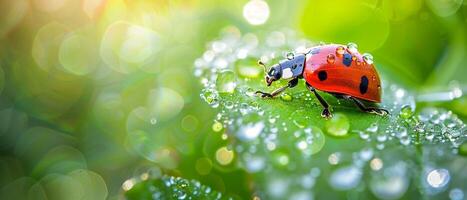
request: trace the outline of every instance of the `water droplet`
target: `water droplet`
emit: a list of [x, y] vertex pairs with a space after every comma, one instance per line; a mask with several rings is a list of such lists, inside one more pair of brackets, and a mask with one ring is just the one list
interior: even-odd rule
[[201, 95], [200, 93], [201, 98], [207, 102], [211, 107], [216, 108], [219, 106], [219, 98], [217, 92], [217, 91], [210, 89], [203, 89]]
[[430, 171], [427, 176], [426, 179], [427, 182], [431, 187], [436, 188], [441, 188], [447, 185], [447, 184], [450, 180], [450, 175], [448, 170], [444, 169], [435, 169], [431, 171]]
[[382, 132], [378, 134], [376, 138], [377, 141], [380, 142], [385, 142], [387, 139], [388, 138], [386, 134]]
[[237, 134], [238, 134], [239, 139], [247, 141], [251, 141], [256, 139], [260, 134], [262, 131], [264, 127], [264, 123], [262, 122], [259, 122], [255, 123], [249, 123], [245, 125], [242, 126], [239, 130]]
[[397, 126], [395, 130], [395, 133], [396, 137], [400, 138], [405, 137], [407, 137], [407, 129], [405, 127], [401, 126]]
[[344, 167], [340, 168], [332, 173], [330, 177], [330, 182], [331, 186], [338, 190], [348, 190], [356, 187], [360, 182], [362, 175], [362, 173], [360, 169], [354, 166], [346, 166], [348, 167]]
[[336, 48], [336, 55], [338, 56], [342, 56], [345, 52], [345, 48], [342, 46], [340, 46]]
[[255, 91], [253, 88], [248, 88], [245, 90], [245, 94], [248, 96], [252, 97], [256, 96]]
[[341, 137], [347, 135], [348, 131], [350, 126], [348, 118], [343, 114], [339, 113], [336, 113], [331, 119], [326, 122], [326, 127], [327, 133], [333, 136]]
[[408, 119], [413, 116], [414, 112], [413, 114], [413, 110], [411, 106], [409, 105], [404, 105], [401, 109], [400, 114], [399, 114], [402, 118], [407, 119]]
[[368, 140], [370, 137], [371, 136], [367, 133], [369, 132], [363, 131], [357, 131], [359, 134], [360, 138], [364, 140]]
[[154, 125], [157, 123], [157, 119], [155, 118], [151, 118], [150, 121], [151, 124]]
[[297, 141], [296, 145], [304, 154], [308, 155], [312, 155], [320, 151], [324, 146], [325, 142], [325, 138], [323, 132], [318, 127], [312, 126], [311, 127], [305, 128], [299, 130], [294, 133], [294, 136], [297, 137]]
[[378, 125], [375, 123], [374, 122], [371, 126], [366, 129], [367, 132], [372, 133], [376, 133], [378, 130]]
[[[371, 190], [374, 195], [380, 199], [398, 199], [402, 197], [407, 190], [409, 186], [409, 181], [407, 177], [406, 171], [406, 167], [404, 163], [398, 163], [392, 166], [385, 169], [383, 173], [374, 173], [369, 184]], [[381, 162], [381, 166], [378, 163], [376, 167], [380, 167], [382, 168], [382, 163]]]
[[217, 90], [221, 93], [233, 93], [237, 85], [235, 75], [233, 71], [227, 70], [218, 74], [216, 82], [216, 86]]
[[335, 60], [335, 55], [333, 54], [328, 54], [327, 57], [327, 62], [330, 64], [334, 64]]
[[347, 45], [347, 49], [350, 53], [354, 54], [358, 52], [358, 51], [357, 47], [358, 48], [357, 44], [353, 43], [348, 43]]
[[362, 149], [359, 153], [359, 156], [361, 159], [362, 160], [366, 162], [366, 161], [370, 160], [373, 156], [374, 153], [372, 149], [370, 148], [364, 148], [366, 149]]
[[222, 130], [223, 128], [223, 127], [222, 123], [221, 123], [217, 121], [216, 120], [212, 126], [212, 130], [216, 132], [218, 132]]
[[291, 95], [287, 93], [283, 93], [281, 96], [281, 99], [284, 101], [292, 101], [292, 96]]
[[363, 59], [366, 63], [371, 65], [372, 63], [373, 65], [373, 57], [372, 55], [368, 53], [364, 53], [363, 55]]
[[452, 189], [449, 193], [449, 198], [452, 200], [460, 200], [464, 199], [464, 193], [461, 189], [457, 188]]
[[336, 165], [340, 162], [341, 158], [341, 153], [337, 152], [335, 153], [330, 154], [328, 158], [328, 162], [332, 165]]
[[380, 170], [383, 166], [383, 161], [379, 158], [375, 158], [370, 161], [370, 166], [372, 170], [376, 171]]
[[400, 137], [400, 143], [407, 146], [408, 145], [411, 143], [411, 140], [409, 136], [404, 136]]
[[307, 124], [309, 124], [309, 119], [307, 113], [308, 112], [304, 109], [297, 109], [297, 110], [293, 112], [290, 116], [291, 117], [293, 122], [297, 127], [302, 128], [306, 127]]
[[251, 110], [250, 106], [246, 103], [241, 103], [239, 109], [241, 114], [245, 115], [249, 113]]
[[234, 103], [231, 101], [227, 101], [224, 103], [224, 107], [228, 109], [232, 109], [234, 107]]

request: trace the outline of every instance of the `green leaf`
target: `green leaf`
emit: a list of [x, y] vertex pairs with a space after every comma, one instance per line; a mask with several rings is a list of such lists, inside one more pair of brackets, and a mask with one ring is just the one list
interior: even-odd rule
[[[288, 89], [280, 96], [273, 98], [262, 98], [254, 93], [258, 90], [268, 93], [288, 83], [284, 81], [274, 82], [271, 87], [266, 87], [256, 59], [260, 58], [269, 65], [276, 63], [289, 51], [299, 51], [306, 47], [311, 47], [312, 43], [296, 37], [291, 31], [280, 32], [276, 31], [264, 36], [260, 35], [248, 34], [242, 37], [228, 35], [211, 43], [211, 47], [195, 63], [195, 74], [205, 86], [200, 97], [219, 112], [213, 123], [213, 131], [225, 130], [222, 136], [208, 136], [215, 139], [206, 141], [207, 156], [221, 169], [242, 169], [253, 175], [254, 192], [259, 192], [261, 197], [268, 199], [300, 198], [310, 199], [316, 196], [327, 199], [342, 199], [350, 196], [361, 199], [381, 198], [385, 199], [410, 198], [433, 195], [448, 196], [448, 190], [444, 184], [441, 189], [427, 179], [431, 172], [441, 176], [447, 175], [432, 171], [439, 168], [453, 174], [462, 173], [453, 165], [445, 165], [437, 160], [439, 156], [428, 153], [441, 149], [457, 149], [466, 139], [465, 124], [449, 111], [435, 108], [420, 109], [419, 114], [414, 114], [416, 104], [414, 95], [409, 91], [392, 82], [393, 78], [384, 74], [380, 74], [383, 78], [383, 101], [380, 106], [390, 111], [391, 115], [383, 117], [362, 112], [351, 102], [320, 92], [332, 107], [334, 118], [328, 120], [321, 117], [322, 108], [317, 99], [306, 88], [303, 80], [294, 88]], [[464, 162], [462, 157], [447, 150], [449, 162]], [[247, 42], [253, 37], [265, 38], [265, 42], [254, 44]], [[213, 152], [230, 149], [231, 153], [227, 157]], [[465, 177], [451, 177], [461, 182], [466, 181]], [[462, 186], [454, 183], [453, 188]], [[449, 181], [445, 177], [442, 181]]]
[[179, 177], [167, 176], [163, 176], [159, 178], [152, 178], [144, 180], [137, 182], [134, 180], [127, 180], [127, 184], [131, 186], [128, 191], [125, 192], [125, 197], [130, 200], [151, 199], [182, 199], [205, 200], [209, 200], [214, 199], [218, 200], [225, 199], [236, 199], [225, 195], [219, 192], [214, 190], [208, 186], [206, 186], [195, 180], [187, 180]]

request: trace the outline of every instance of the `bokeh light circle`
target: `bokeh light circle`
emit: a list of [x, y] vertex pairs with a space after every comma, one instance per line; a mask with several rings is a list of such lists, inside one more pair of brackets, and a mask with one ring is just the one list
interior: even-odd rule
[[97, 56], [96, 58], [97, 53], [96, 49], [89, 39], [83, 36], [76, 33], [74, 33], [65, 37], [61, 45], [59, 51], [59, 60], [62, 66], [69, 72], [73, 74], [80, 75], [85, 75], [93, 71], [97, 67], [98, 63]]
[[67, 32], [67, 28], [63, 25], [56, 22], [52, 22], [40, 28], [35, 37], [33, 44], [32, 51], [32, 55], [37, 65], [43, 70], [47, 71], [61, 68], [58, 57], [58, 53], [63, 40]]
[[147, 28], [122, 21], [118, 21], [110, 25], [107, 29], [102, 40], [100, 50], [100, 54], [105, 63], [112, 69], [121, 73], [128, 73], [141, 68], [145, 68], [149, 65], [155, 64], [157, 59], [156, 54], [160, 51], [161, 41], [159, 35], [155, 32]]
[[447, 17], [452, 15], [456, 13], [460, 8], [463, 4], [463, 0], [428, 0], [426, 1], [428, 5], [435, 14], [441, 17]]
[[253, 25], [259, 25], [263, 24], [268, 20], [270, 12], [268, 4], [265, 1], [261, 0], [250, 0], [243, 8], [243, 15], [244, 17], [248, 22], [249, 23]]
[[158, 121], [162, 121], [170, 119], [175, 116], [181, 111], [184, 106], [184, 99], [180, 94], [173, 90], [169, 88], [162, 87], [157, 89], [151, 90], [148, 96], [147, 105], [148, 109], [152, 114]]

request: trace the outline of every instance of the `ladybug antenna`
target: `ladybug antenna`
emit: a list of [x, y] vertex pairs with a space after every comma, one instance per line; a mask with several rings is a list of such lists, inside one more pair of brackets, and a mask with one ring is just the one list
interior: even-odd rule
[[257, 64], [263, 67], [265, 73], [267, 73], [267, 68], [265, 64], [260, 60], [259, 59], [257, 63], [259, 63]]

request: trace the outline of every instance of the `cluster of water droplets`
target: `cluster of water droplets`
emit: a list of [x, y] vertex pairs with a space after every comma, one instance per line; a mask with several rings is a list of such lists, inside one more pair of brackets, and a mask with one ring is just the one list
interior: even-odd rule
[[466, 126], [463, 121], [450, 111], [443, 109], [431, 107], [424, 108], [417, 114], [415, 114], [415, 101], [414, 96], [407, 91], [395, 85], [391, 85], [387, 94], [385, 94], [383, 106], [387, 108], [392, 113], [389, 119], [389, 123], [381, 125], [375, 123], [371, 125], [364, 130], [355, 130], [354, 132], [358, 133], [362, 140], [375, 142], [377, 149], [384, 149], [385, 144], [393, 142], [404, 145], [435, 144], [447, 144], [455, 151], [466, 141], [467, 137], [466, 130]]
[[[420, 173], [422, 164], [412, 161], [421, 155], [413, 153], [417, 145], [444, 144], [455, 161], [459, 147], [466, 144], [465, 124], [451, 112], [436, 108], [427, 108], [415, 114], [416, 104], [414, 95], [400, 86], [383, 81], [383, 102], [380, 106], [392, 113], [386, 117], [374, 117], [375, 123], [363, 128], [351, 127], [350, 116], [356, 116], [351, 120], [359, 120], [356, 115], [334, 112], [334, 118], [326, 121], [309, 113], [313, 109], [319, 113], [321, 108], [312, 94], [304, 88], [297, 87], [282, 94], [274, 100], [264, 100], [255, 95], [256, 90], [272, 91], [274, 88], [265, 89], [262, 68], [256, 65], [257, 58], [269, 65], [284, 57], [289, 51], [306, 52], [307, 48], [320, 45], [301, 39], [292, 31], [275, 31], [264, 35], [248, 33], [243, 35], [234, 27], [227, 27], [219, 39], [210, 43], [202, 56], [195, 61], [195, 73], [204, 87], [200, 95], [203, 101], [219, 111], [212, 124], [213, 131], [220, 134], [222, 139], [227, 142], [227, 146], [218, 149], [228, 151], [228, 163], [221, 157], [216, 157], [221, 165], [228, 166], [234, 165], [256, 175], [255, 186], [258, 196], [270, 199], [313, 199], [315, 193], [321, 191], [315, 183], [324, 179], [335, 191], [348, 192], [354, 189], [368, 191], [377, 198], [386, 199], [396, 199], [406, 195], [412, 186], [419, 183], [412, 174]], [[341, 138], [360, 138], [361, 147], [345, 148], [324, 147], [327, 139], [335, 140]], [[430, 186], [438, 181], [449, 168], [432, 168], [419, 175]], [[438, 192], [424, 192], [424, 194], [441, 194], [457, 200], [466, 188], [450, 187], [448, 183], [443, 183], [443, 189]], [[362, 57], [364, 62], [373, 64], [373, 55], [365, 53]], [[350, 43], [345, 47], [349, 51], [357, 51], [357, 45]], [[438, 174], [429, 174], [436, 169], [443, 169]], [[436, 187], [425, 187], [427, 191], [434, 191]], [[336, 100], [335, 107], [341, 106], [341, 100]], [[319, 127], [316, 122], [324, 122]], [[359, 143], [352, 139], [352, 144]], [[286, 84], [280, 81], [277, 85]]]
[[124, 182], [122, 187], [127, 191], [126, 194], [127, 199], [167, 199], [188, 200], [199, 199], [222, 200], [229, 200], [235, 198], [226, 196], [208, 186], [202, 184], [198, 181], [194, 180], [189, 180], [178, 177], [169, 176], [165, 175], [159, 178], [151, 177], [148, 174], [144, 173], [138, 178], [132, 178]]

